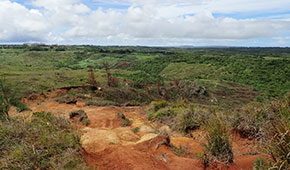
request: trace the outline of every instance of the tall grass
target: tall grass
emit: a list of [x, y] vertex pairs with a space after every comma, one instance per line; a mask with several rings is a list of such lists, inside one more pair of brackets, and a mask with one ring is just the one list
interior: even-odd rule
[[232, 151], [232, 147], [228, 136], [227, 134], [227, 130], [225, 125], [222, 121], [217, 118], [213, 118], [208, 122], [207, 127], [207, 133], [206, 137], [207, 143], [203, 144], [205, 148], [204, 159], [206, 159], [206, 162], [222, 162], [226, 164], [226, 165], [233, 162], [234, 160], [234, 156]]
[[241, 109], [241, 111], [237, 113], [231, 123], [232, 123], [233, 129], [241, 134], [242, 136], [252, 138], [260, 139], [264, 139], [264, 137], [268, 135], [267, 132], [269, 130], [271, 123], [278, 120], [285, 119], [289, 122], [290, 116], [290, 95], [287, 95], [285, 98], [281, 99], [277, 99], [267, 103], [253, 103], [248, 105]]
[[285, 98], [277, 100], [272, 101], [268, 103], [260, 104], [254, 104], [247, 106], [244, 110], [240, 115], [239, 119], [236, 119], [234, 129], [238, 131], [247, 137], [250, 136], [260, 140], [262, 146], [261, 148], [272, 157], [272, 162], [262, 161], [256, 162], [255, 167], [257, 169], [285, 170], [290, 170], [290, 95], [287, 95]]
[[26, 170], [35, 169], [87, 169], [80, 155], [81, 148], [79, 135], [71, 129], [69, 122], [64, 119], [55, 117], [48, 113], [40, 113], [34, 113], [31, 121], [27, 122], [21, 118], [12, 118], [8, 121], [4, 121], [0, 122], [0, 169], [9, 169], [13, 170], [20, 169]]
[[272, 126], [269, 130], [267, 134], [268, 138], [269, 138], [269, 142], [264, 145], [264, 147], [266, 150], [271, 156], [274, 161], [272, 168], [273, 169], [285, 170], [289, 170], [290, 168], [290, 122], [288, 122], [284, 119], [285, 120], [279, 120], [271, 123]]

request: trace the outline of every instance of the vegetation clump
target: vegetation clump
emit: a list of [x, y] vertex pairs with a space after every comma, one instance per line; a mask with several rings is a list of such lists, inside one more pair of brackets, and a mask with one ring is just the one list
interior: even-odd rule
[[174, 130], [185, 133], [191, 132], [189, 131], [197, 129], [205, 122], [203, 121], [207, 120], [210, 116], [210, 114], [204, 111], [197, 105], [193, 105], [183, 102], [174, 102], [174, 103], [163, 101], [156, 101], [158, 102], [153, 102], [151, 103], [151, 107], [148, 111], [147, 113], [148, 117], [149, 120], [156, 121], [163, 123], [169, 126]]
[[232, 124], [234, 130], [241, 134], [241, 136], [251, 138], [262, 139], [268, 135], [266, 134], [270, 127], [269, 126], [272, 122], [276, 120], [287, 119], [289, 120], [290, 116], [290, 95], [287, 95], [284, 99], [276, 100], [270, 101], [272, 102], [262, 103], [253, 103], [246, 106], [238, 113], [233, 117]]
[[121, 128], [122, 127], [130, 126], [132, 123], [124, 114], [119, 112], [118, 114], [117, 112], [117, 118], [121, 119], [122, 121], [120, 124]]
[[186, 155], [190, 155], [191, 154], [188, 148], [184, 146], [180, 145], [181, 146], [177, 147], [173, 145], [171, 145], [171, 147], [173, 150], [173, 152], [176, 156], [181, 157], [185, 156]]
[[0, 169], [52, 169], [88, 169], [85, 164], [80, 154], [81, 151], [80, 138], [79, 134], [74, 131], [70, 126], [69, 122], [62, 118], [56, 117], [49, 113], [39, 112], [33, 114], [31, 122], [24, 120], [21, 118], [12, 118], [8, 121], [0, 121], [0, 141], [1, 145], [0, 154]]
[[88, 118], [87, 114], [82, 110], [77, 110], [79, 111], [74, 111], [69, 114], [69, 118], [74, 120], [78, 119], [76, 120], [86, 126], [88, 126], [90, 124], [90, 120]]
[[138, 133], [140, 130], [140, 128], [138, 127], [136, 127], [131, 130], [135, 133]]
[[22, 112], [29, 109], [27, 107], [25, 103], [20, 102], [20, 99], [16, 97], [15, 93], [8, 85], [4, 83], [4, 80], [0, 80], [0, 120], [3, 119], [9, 120], [9, 115], [8, 113], [10, 109], [11, 106], [15, 106], [18, 112]]
[[205, 159], [207, 163], [212, 162], [219, 162], [219, 161], [223, 162], [227, 165], [233, 162], [234, 161], [234, 157], [231, 144], [228, 136], [227, 133], [226, 127], [223, 122], [217, 118], [216, 118], [209, 121], [207, 127], [207, 133], [208, 133], [206, 137], [207, 143], [203, 144], [205, 148], [204, 159]]
[[290, 124], [289, 120], [282, 119], [282, 120], [272, 122], [271, 124], [271, 128], [267, 131], [267, 135], [269, 139], [269, 141], [264, 144], [264, 147], [268, 154], [269, 153], [274, 161], [273, 165], [270, 167], [273, 169], [285, 170], [290, 168]]
[[[290, 95], [286, 95], [286, 97], [282, 99], [276, 100], [270, 102], [257, 105], [251, 105], [250, 107], [246, 107], [248, 112], [243, 112], [246, 114], [240, 117], [240, 122], [234, 122], [239, 126], [234, 126], [238, 130], [244, 135], [249, 135], [253, 136], [261, 141], [261, 145], [262, 151], [266, 152], [272, 157], [272, 161], [262, 160], [256, 160], [254, 168], [259, 169], [269, 169], [288, 170], [290, 167], [290, 104]], [[248, 129], [242, 128], [244, 125]]]

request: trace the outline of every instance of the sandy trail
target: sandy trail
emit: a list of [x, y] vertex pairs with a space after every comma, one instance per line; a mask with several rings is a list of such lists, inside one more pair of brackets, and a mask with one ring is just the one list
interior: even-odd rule
[[[75, 104], [59, 104], [54, 101], [57, 96], [63, 92], [59, 92], [49, 92], [45, 97], [41, 96], [37, 96], [30, 99], [22, 99], [31, 110], [22, 114], [27, 116], [34, 112], [38, 112], [42, 111], [49, 112], [69, 118], [69, 113], [73, 111], [82, 110], [86, 112], [91, 123], [88, 127], [80, 124], [72, 124], [84, 133], [81, 138], [81, 143], [84, 149], [84, 155], [87, 162], [91, 167], [96, 167], [101, 170], [200, 170], [204, 169], [202, 161], [195, 158], [199, 154], [203, 153], [203, 148], [200, 143], [204, 140], [204, 133], [200, 131], [192, 132], [193, 138], [185, 137], [175, 134], [171, 135], [171, 144], [177, 147], [182, 146], [186, 147], [191, 154], [183, 157], [179, 157], [174, 154], [172, 148], [163, 144], [156, 150], [156, 145], [165, 138], [157, 135], [157, 131], [160, 127], [160, 125], [147, 121], [146, 115], [142, 114], [144, 108], [140, 107], [106, 107], [84, 106], [84, 102], [79, 101]], [[251, 155], [256, 149], [252, 141], [245, 139], [233, 134], [231, 138], [233, 145], [233, 151], [235, 155], [235, 162], [229, 166], [229, 170], [244, 169], [252, 169], [253, 165], [253, 161], [260, 157], [265, 157], [265, 155]], [[121, 120], [116, 116], [119, 112], [123, 114], [132, 121], [132, 125], [128, 127], [120, 127]], [[207, 169], [225, 169], [224, 165]], [[18, 114], [13, 108], [10, 113], [12, 115]], [[136, 127], [140, 128], [139, 132], [132, 132]]]

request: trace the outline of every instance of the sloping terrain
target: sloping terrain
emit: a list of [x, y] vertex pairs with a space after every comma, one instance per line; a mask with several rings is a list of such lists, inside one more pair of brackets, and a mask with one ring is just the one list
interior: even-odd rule
[[[143, 112], [145, 107], [117, 107], [109, 106], [105, 107], [89, 106], [85, 106], [85, 101], [77, 101], [76, 104], [60, 104], [55, 102], [56, 98], [65, 93], [65, 90], [61, 90], [51, 91], [43, 95], [36, 95], [22, 100], [32, 109], [21, 114], [21, 115], [29, 118], [31, 113], [41, 111], [50, 112], [56, 115], [63, 116], [69, 119], [69, 114], [74, 111], [83, 110], [87, 115], [91, 123], [87, 126], [71, 120], [74, 127], [83, 132], [81, 142], [84, 150], [83, 154], [89, 166], [104, 170], [128, 170], [132, 169], [137, 170], [150, 169], [155, 170], [171, 170], [179, 170], [205, 169], [201, 160], [196, 157], [204, 152], [201, 143], [205, 142], [204, 136], [204, 132], [199, 130], [191, 132], [189, 138], [182, 135], [171, 131], [169, 127], [148, 121], [146, 116]], [[255, 160], [260, 157], [266, 157], [266, 155], [259, 153], [254, 142], [248, 139], [241, 138], [239, 135], [231, 134], [230, 136], [233, 147], [234, 157], [234, 163], [229, 165], [229, 169], [251, 169]], [[118, 112], [124, 114], [132, 123], [128, 126], [121, 126], [123, 120], [117, 116]], [[217, 165], [213, 165], [208, 169], [224, 169], [227, 167], [221, 163]], [[163, 134], [164, 130], [170, 137], [170, 143], [166, 142], [167, 138]], [[13, 108], [9, 115], [20, 115]]]

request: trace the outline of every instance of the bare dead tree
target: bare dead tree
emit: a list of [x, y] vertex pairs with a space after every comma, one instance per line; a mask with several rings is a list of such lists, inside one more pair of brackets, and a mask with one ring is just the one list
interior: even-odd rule
[[95, 76], [92, 68], [89, 68], [89, 72], [88, 70], [89, 73], [87, 82], [89, 82], [87, 83], [93, 86], [93, 87], [97, 87], [101, 84], [95, 79]]
[[117, 78], [112, 76], [111, 74], [110, 67], [108, 63], [104, 62], [103, 65], [107, 75], [107, 83], [108, 87], [118, 87], [118, 80]]

